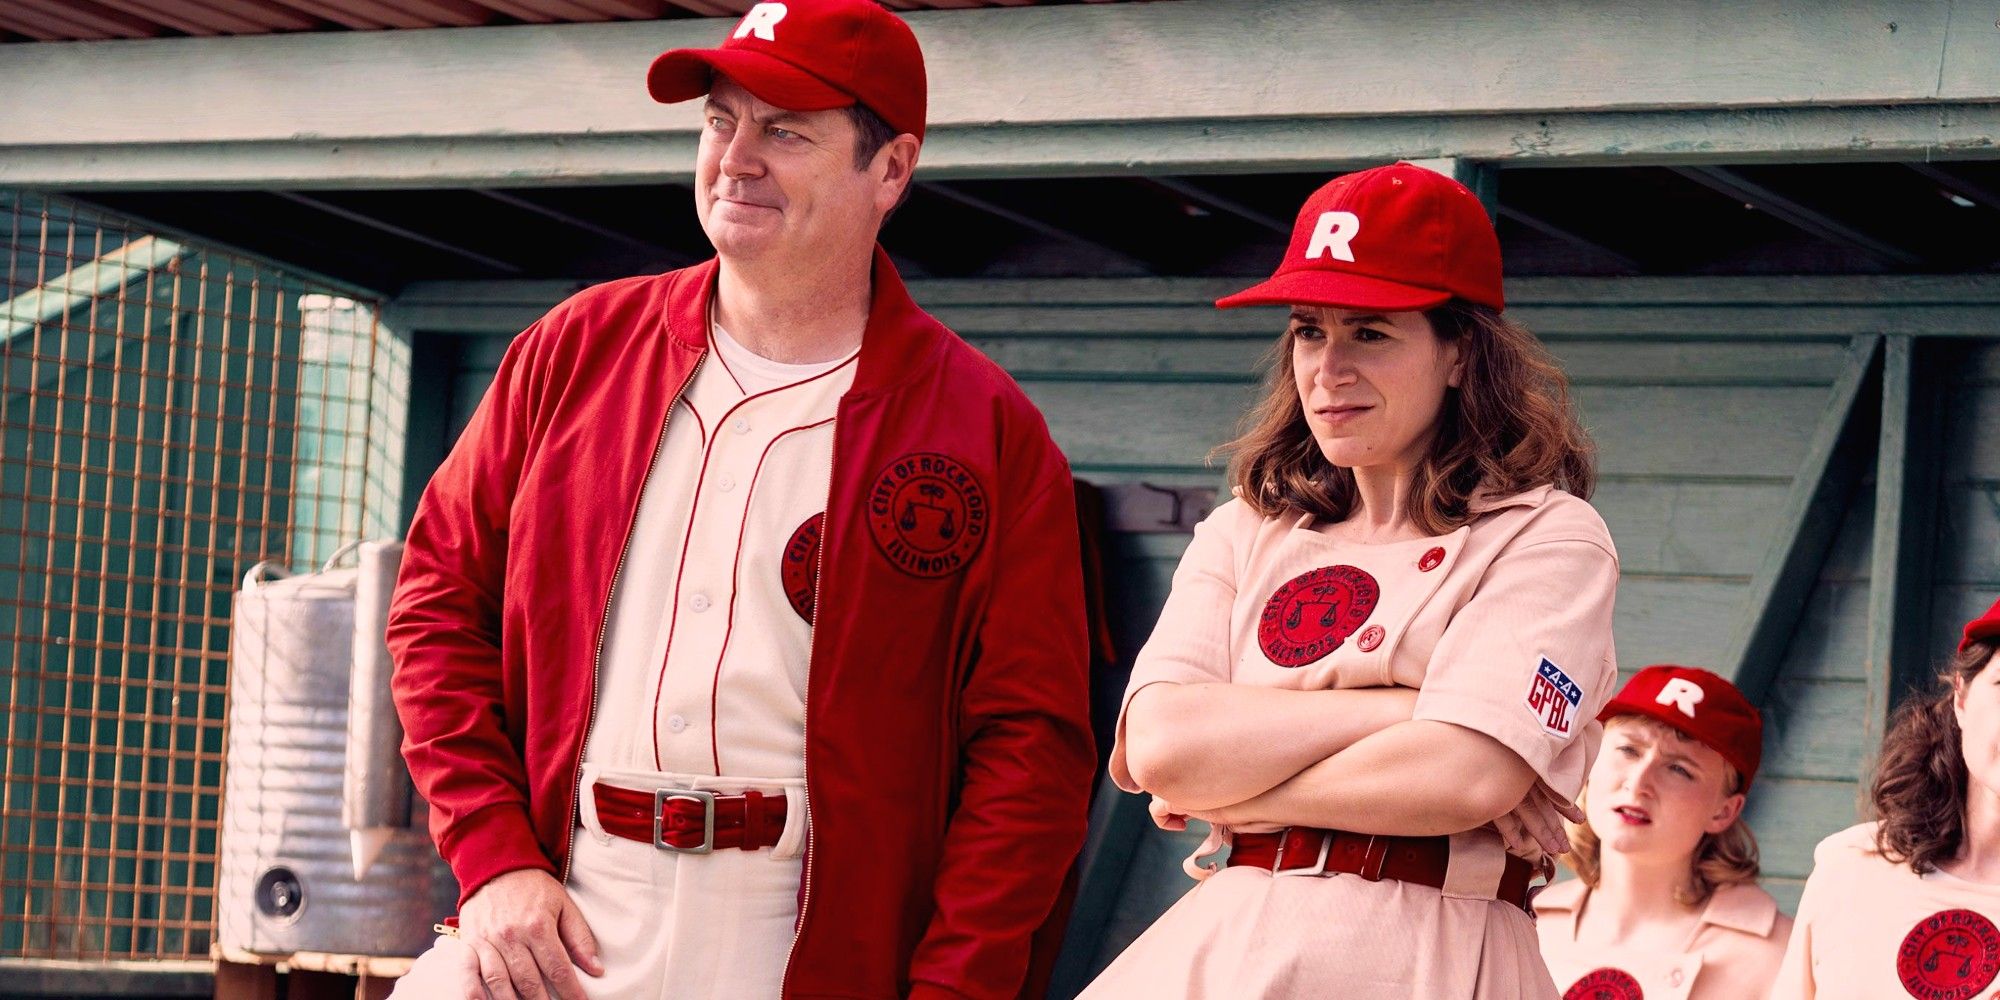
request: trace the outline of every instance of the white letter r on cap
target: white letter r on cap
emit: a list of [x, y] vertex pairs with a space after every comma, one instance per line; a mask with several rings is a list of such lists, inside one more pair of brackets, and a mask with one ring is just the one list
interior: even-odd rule
[[1693, 681], [1683, 678], [1670, 678], [1656, 697], [1656, 703], [1663, 705], [1671, 705], [1692, 720], [1695, 716], [1695, 706], [1705, 698], [1705, 691]]
[[774, 27], [788, 14], [785, 4], [776, 2], [760, 2], [748, 11], [733, 34], [732, 39], [741, 39], [753, 33], [759, 38], [766, 41], [775, 41]]
[[1320, 215], [1305, 255], [1306, 260], [1314, 260], [1329, 250], [1335, 259], [1353, 263], [1355, 259], [1350, 243], [1358, 233], [1360, 224], [1357, 214], [1343, 211], [1328, 211]]

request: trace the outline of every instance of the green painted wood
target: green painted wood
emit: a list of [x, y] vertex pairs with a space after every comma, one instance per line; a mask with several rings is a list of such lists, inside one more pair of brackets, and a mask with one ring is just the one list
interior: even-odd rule
[[1759, 842], [1765, 875], [1782, 879], [1802, 879], [1811, 873], [1813, 849], [1819, 841], [1861, 820], [1860, 799], [1857, 787], [1852, 781], [1818, 781], [1779, 777], [1759, 778], [1749, 796], [1745, 814]]
[[[1942, 415], [1937, 394], [1926, 390], [1927, 374], [1919, 344], [1907, 337], [1891, 337], [1885, 345], [1876, 482], [1866, 670], [1872, 710], [1862, 713], [1862, 745], [1877, 746], [1889, 721], [1889, 712], [1911, 691], [1925, 687], [1931, 651], [1926, 648], [1930, 622], [1940, 480], [1936, 449]], [[1863, 782], [1872, 776], [1872, 767], [1862, 767]]]
[[[1856, 787], [1854, 780], [1879, 741], [1879, 732], [1859, 724], [1871, 704], [1878, 704], [1867, 680], [1836, 680], [1826, 681], [1781, 679], [1773, 683], [1761, 706], [1767, 728], [1765, 758], [1760, 770], [1759, 785], [1766, 776], [1845, 782]], [[1761, 788], [1753, 788], [1753, 794], [1762, 795]]]
[[1717, 671], [1737, 684], [1753, 702], [1761, 702], [1804, 606], [1838, 524], [1837, 513], [1844, 508], [1863, 467], [1861, 449], [1872, 432], [1867, 415], [1872, 405], [1869, 394], [1880, 351], [1880, 337], [1870, 336], [1855, 340], [1851, 365], [1834, 388], [1814, 432], [1809, 452], [1795, 479], [1780, 532], [1753, 581], [1747, 613], [1733, 633]]
[[[1399, 0], [1362, 6], [1266, 0], [1192, 0], [1173, 4], [1087, 4], [1032, 10], [921, 11], [907, 15], [925, 46], [932, 84], [926, 170], [937, 176], [1298, 168], [1404, 157], [1532, 162], [1645, 157], [1690, 162], [1967, 153], [1991, 155], [2000, 87], [1993, 82], [1990, 32], [1949, 27], [1950, 5], [1903, 5], [1889, 14], [1862, 0], [1829, 0], [1803, 18], [1790, 4], [1509, 2]], [[26, 45], [0, 56], [0, 134], [12, 139], [0, 161], [0, 183], [45, 186], [235, 185], [269, 187], [638, 181], [690, 174], [698, 109], [653, 105], [635, 83], [662, 47], [714, 44], [726, 28], [712, 21], [521, 26], [513, 31], [362, 32], [155, 40], [99, 47]], [[1423, 50], [1454, 71], [1413, 80], [1396, 53]], [[519, 100], [520, 79], [563, 79], [564, 100]], [[1298, 60], [1300, 51], [1345, 53], [1340, 60]]]

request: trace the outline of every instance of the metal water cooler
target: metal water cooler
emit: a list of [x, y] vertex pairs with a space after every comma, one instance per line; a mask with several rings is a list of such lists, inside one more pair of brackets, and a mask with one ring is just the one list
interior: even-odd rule
[[[268, 955], [307, 952], [368, 956], [414, 956], [429, 946], [434, 922], [452, 911], [458, 888], [433, 848], [398, 749], [402, 731], [389, 698], [390, 661], [384, 638], [388, 604], [402, 550], [401, 542], [365, 542], [345, 548], [316, 573], [291, 576], [267, 563], [252, 567], [235, 599], [231, 631], [229, 735], [216, 903], [219, 947]], [[333, 568], [350, 551], [358, 552], [358, 567]]]

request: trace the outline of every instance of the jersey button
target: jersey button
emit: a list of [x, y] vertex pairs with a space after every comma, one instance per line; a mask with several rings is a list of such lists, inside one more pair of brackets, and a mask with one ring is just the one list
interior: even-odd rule
[[689, 606], [694, 612], [699, 613], [704, 612], [710, 608], [712, 603], [710, 598], [705, 594], [697, 593], [691, 598]]
[[677, 734], [683, 732], [687, 726], [687, 721], [682, 715], [676, 714], [669, 717], [667, 721], [667, 728], [672, 732]]
[[731, 426], [732, 431], [740, 435], [747, 433], [750, 429], [750, 425], [747, 420], [739, 417], [732, 421]]
[[1670, 971], [1669, 980], [1670, 987], [1677, 988], [1681, 985], [1684, 980], [1684, 972], [1680, 969], [1676, 968]]
[[717, 480], [716, 485], [718, 490], [725, 493], [732, 491], [736, 484], [733, 478], [726, 476], [722, 476]]

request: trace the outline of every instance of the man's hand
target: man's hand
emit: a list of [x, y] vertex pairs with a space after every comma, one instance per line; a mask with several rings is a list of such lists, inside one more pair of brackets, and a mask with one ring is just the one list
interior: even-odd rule
[[502, 874], [481, 887], [460, 909], [460, 937], [478, 957], [479, 977], [494, 1000], [586, 1000], [572, 963], [594, 977], [604, 974], [594, 938], [578, 908], [555, 877], [537, 869], [523, 869]]
[[1531, 859], [1539, 853], [1551, 856], [1568, 853], [1572, 847], [1562, 823], [1564, 819], [1579, 823], [1585, 821], [1585, 814], [1577, 806], [1553, 792], [1539, 777], [1522, 801], [1512, 811], [1495, 819], [1492, 824], [1501, 836], [1509, 853]]

